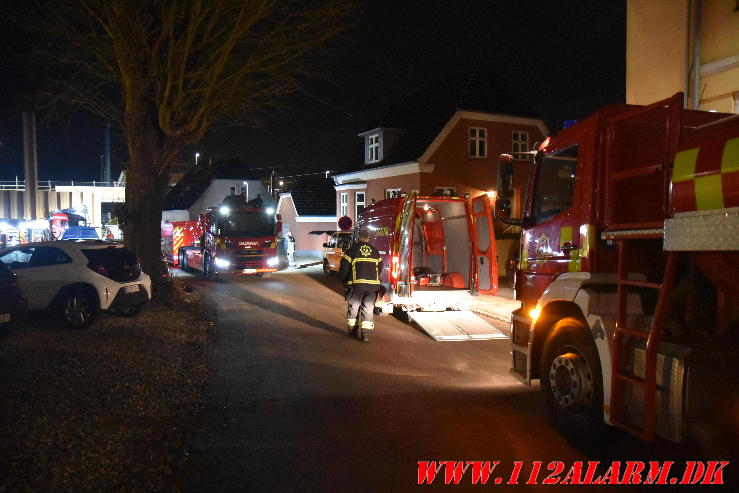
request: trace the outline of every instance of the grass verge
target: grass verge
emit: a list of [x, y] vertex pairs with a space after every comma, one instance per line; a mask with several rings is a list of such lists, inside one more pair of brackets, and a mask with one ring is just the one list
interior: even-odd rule
[[195, 424], [202, 388], [206, 378], [205, 353], [209, 322], [205, 318], [202, 299], [197, 292], [187, 293], [175, 288], [174, 299], [165, 304], [151, 303], [138, 317], [126, 318], [102, 313], [90, 329], [79, 331], [63, 329], [43, 315], [30, 317], [22, 326], [4, 330], [0, 335], [0, 461], [5, 472], [0, 476], [0, 491], [97, 490], [173, 490], [189, 434]]

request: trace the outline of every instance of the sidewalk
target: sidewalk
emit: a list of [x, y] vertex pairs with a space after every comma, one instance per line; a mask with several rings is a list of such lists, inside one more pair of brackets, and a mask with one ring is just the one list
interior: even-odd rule
[[[499, 295], [479, 295], [473, 298], [469, 305], [470, 311], [477, 314], [508, 323], [512, 312], [520, 307], [520, 302], [514, 299], [513, 290], [507, 287], [499, 287]], [[314, 257], [295, 257], [295, 266], [290, 269], [304, 269], [304, 268], [322, 264], [322, 260]]]
[[510, 322], [511, 313], [520, 307], [521, 303], [514, 298], [512, 289], [505, 287], [499, 287], [499, 294], [495, 296], [491, 295], [477, 295], [471, 303], [469, 307], [471, 312], [505, 322]]

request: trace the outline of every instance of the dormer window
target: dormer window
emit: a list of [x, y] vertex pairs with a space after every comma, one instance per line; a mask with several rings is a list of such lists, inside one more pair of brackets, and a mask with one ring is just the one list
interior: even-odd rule
[[380, 161], [380, 137], [379, 133], [367, 135], [367, 156], [366, 163], [372, 163]]

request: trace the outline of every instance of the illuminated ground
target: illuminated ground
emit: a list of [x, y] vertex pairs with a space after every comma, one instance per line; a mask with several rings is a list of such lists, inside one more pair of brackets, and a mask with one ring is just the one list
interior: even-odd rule
[[[574, 460], [681, 459], [670, 444], [644, 445], [619, 432], [612, 432], [594, 446], [572, 445], [548, 425], [537, 387], [527, 388], [509, 376], [508, 341], [436, 342], [420, 331], [392, 317], [378, 318], [376, 334], [367, 344], [347, 337], [344, 326], [345, 307], [336, 278], [326, 278], [317, 266], [302, 270], [278, 273], [267, 279], [248, 277], [211, 283], [187, 275], [182, 278], [204, 291], [218, 319], [210, 341], [208, 360], [210, 379], [205, 391], [207, 400], [189, 452], [191, 461], [186, 483], [192, 491], [406, 491], [416, 487], [418, 460], [501, 460], [506, 479], [514, 460], [528, 461], [521, 475], [528, 479], [532, 460], [563, 460], [568, 468]], [[454, 491], [472, 488], [468, 475]], [[513, 491], [527, 491], [528, 486], [518, 484]]]

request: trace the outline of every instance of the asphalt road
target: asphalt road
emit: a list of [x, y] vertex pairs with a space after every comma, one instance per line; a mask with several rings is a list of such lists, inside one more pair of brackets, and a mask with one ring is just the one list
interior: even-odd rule
[[[550, 426], [537, 387], [526, 387], [509, 376], [508, 341], [436, 342], [416, 328], [393, 317], [376, 317], [376, 332], [367, 344], [346, 336], [345, 306], [337, 278], [327, 278], [318, 267], [277, 273], [270, 278], [244, 277], [212, 283], [185, 276], [187, 282], [203, 290], [217, 318], [208, 348], [209, 381], [205, 390], [205, 402], [190, 449], [184, 484], [191, 491], [407, 491], [417, 489], [418, 461], [439, 460], [500, 460], [494, 475], [507, 481], [515, 461], [524, 461], [519, 483], [527, 482], [535, 460], [544, 461], [539, 482], [550, 472], [544, 469], [552, 461], [563, 461], [567, 471], [574, 461], [651, 460], [692, 458], [690, 450], [663, 443], [645, 445], [618, 431], [612, 431], [596, 442], [569, 442]], [[486, 486], [508, 491], [529, 491], [537, 488], [526, 484], [493, 486], [493, 480]], [[456, 491], [473, 489], [469, 472], [458, 485], [443, 488]], [[443, 487], [443, 471], [430, 488]]]

